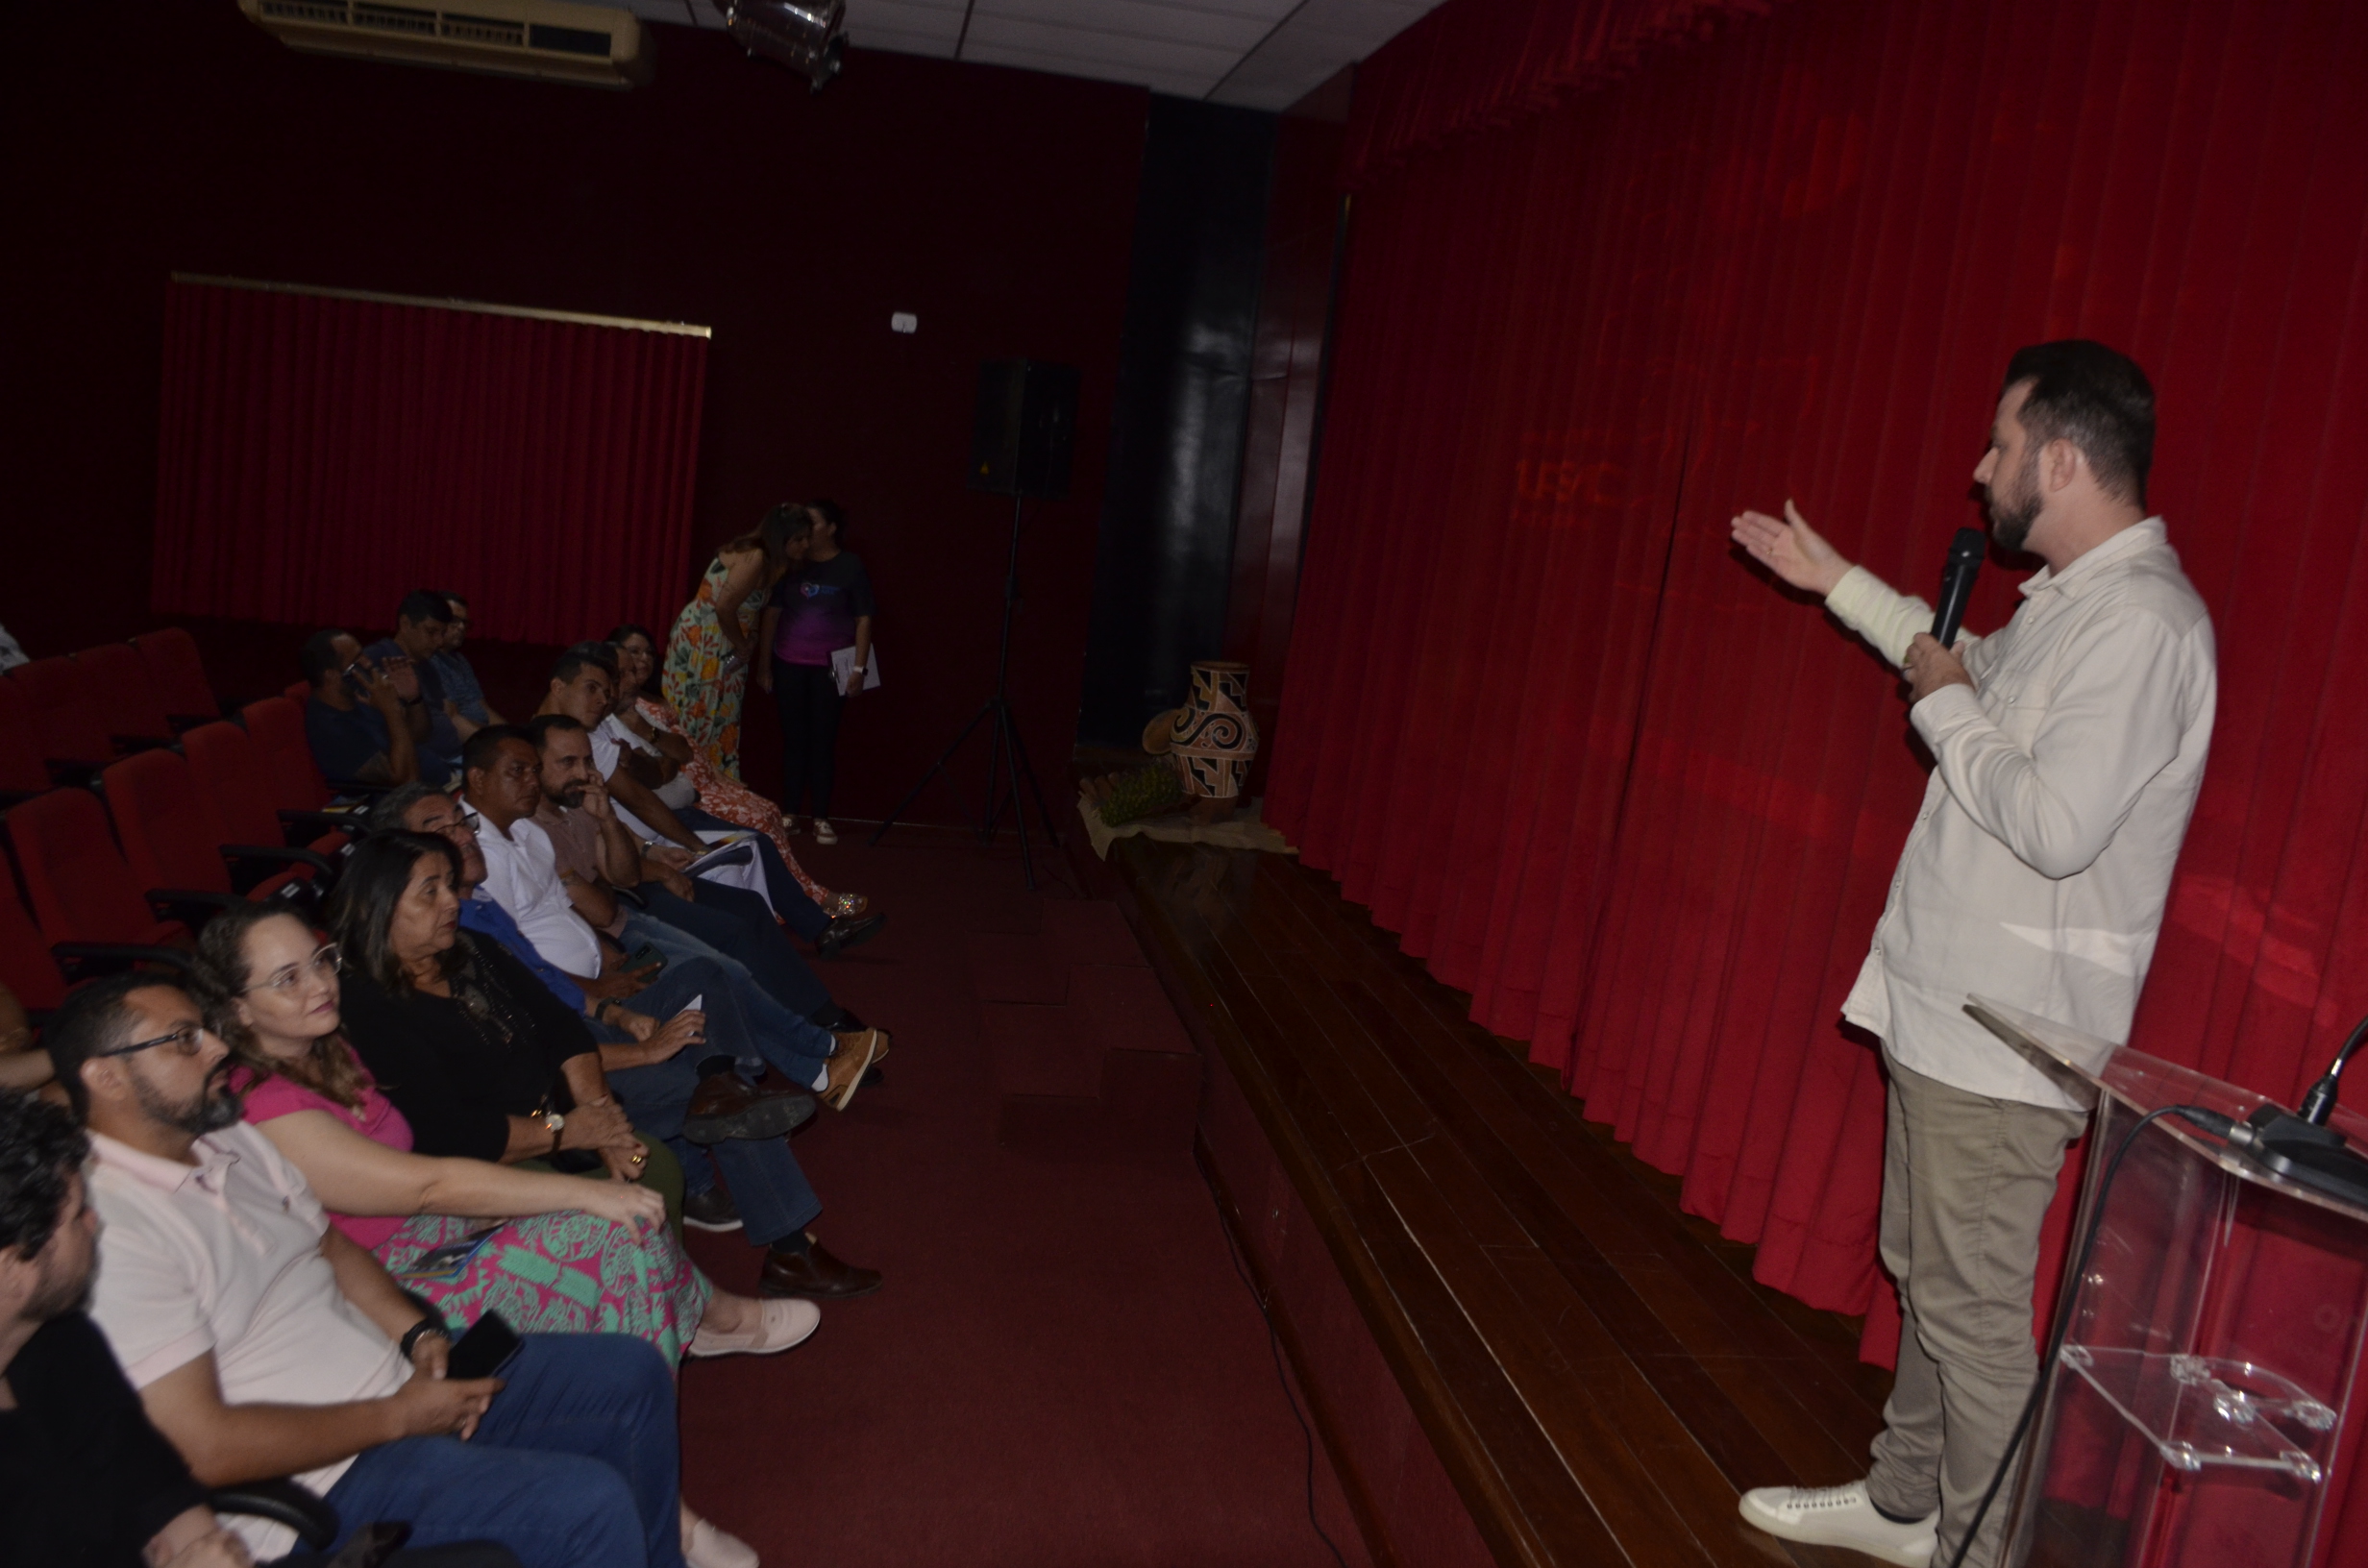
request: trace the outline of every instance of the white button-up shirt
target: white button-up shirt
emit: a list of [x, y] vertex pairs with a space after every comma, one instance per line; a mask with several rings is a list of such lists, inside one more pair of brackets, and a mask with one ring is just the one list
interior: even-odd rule
[[[103, 1225], [91, 1313], [134, 1385], [142, 1388], [204, 1354], [211, 1353], [224, 1402], [324, 1405], [381, 1398], [401, 1386], [409, 1373], [396, 1343], [345, 1297], [320, 1248], [329, 1222], [304, 1178], [253, 1125], [241, 1122], [195, 1139], [190, 1165], [143, 1153], [104, 1136], [96, 1136], [88, 1193]], [[232, 1521], [259, 1560], [289, 1551], [293, 1534], [282, 1527], [235, 1517]], [[352, 1463], [350, 1458], [296, 1477], [315, 1493], [325, 1493]]]
[[485, 892], [508, 913], [544, 961], [572, 976], [593, 978], [601, 973], [602, 956], [597, 933], [575, 908], [557, 870], [555, 849], [545, 830], [530, 819], [520, 818], [506, 832], [481, 816], [478, 837], [486, 864]]
[[[2078, 1108], [2052, 1081], [1962, 1011], [1969, 992], [1982, 993], [2111, 1040], [2125, 1040], [2161, 922], [2174, 866], [2201, 782], [2216, 702], [2216, 654], [2207, 607], [2182, 572], [2159, 519], [2148, 518], [2084, 554], [2060, 575], [2044, 569], [2019, 586], [2024, 601], [2002, 630], [1968, 642], [1961, 654], [1976, 687], [1945, 686], [1914, 705], [1909, 718], [1936, 759], [1924, 802], [1907, 840], [1870, 951], [1842, 1011], [1912, 1070], [1977, 1094], [2048, 1107]], [[1934, 610], [1855, 567], [1826, 599], [1834, 615], [1897, 665]]]

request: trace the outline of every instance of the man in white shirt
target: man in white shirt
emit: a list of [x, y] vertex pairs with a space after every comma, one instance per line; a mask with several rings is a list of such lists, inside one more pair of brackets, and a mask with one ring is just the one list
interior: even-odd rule
[[[337, 1509], [346, 1532], [379, 1519], [410, 1521], [416, 1545], [474, 1539], [501, 1543], [530, 1568], [682, 1568], [672, 1369], [645, 1341], [624, 1335], [531, 1335], [498, 1378], [447, 1379], [447, 1330], [399, 1288], [377, 1261], [330, 1224], [302, 1175], [240, 1116], [224, 1041], [204, 1028], [198, 1004], [173, 980], [139, 973], [102, 981], [74, 993], [50, 1020], [43, 1041], [93, 1137], [89, 1200], [102, 1220], [99, 1277], [90, 1311], [153, 1421], [207, 1485], [294, 1476]], [[238, 1522], [259, 1558], [285, 1550], [284, 1528]]]
[[[2006, 628], [1943, 649], [1929, 631], [1934, 610], [1846, 561], [1788, 503], [1786, 521], [1748, 511], [1734, 520], [1735, 540], [1784, 582], [1820, 594], [1834, 616], [1906, 673], [1912, 723], [1936, 762], [1844, 1017], [1881, 1039], [1890, 1081], [1880, 1252], [1899, 1286], [1904, 1324], [1897, 1377], [1868, 1479], [1840, 1488], [1759, 1487], [1741, 1501], [1744, 1518], [1783, 1538], [1848, 1547], [1912, 1568], [1956, 1558], [2036, 1376], [2032, 1312], [2038, 1234], [2067, 1145], [2085, 1122], [2074, 1099], [1962, 1011], [1973, 991], [2111, 1039], [2126, 1039], [2205, 764], [2216, 699], [2215, 648], [2208, 613], [2144, 501], [2154, 432], [2153, 390], [2137, 365], [2101, 344], [2067, 340], [2023, 349], [2010, 362], [1987, 450], [1975, 470], [1998, 546], [2043, 559]], [[1996, 1563], [2011, 1499], [2002, 1492], [1974, 1532], [1967, 1568]]]

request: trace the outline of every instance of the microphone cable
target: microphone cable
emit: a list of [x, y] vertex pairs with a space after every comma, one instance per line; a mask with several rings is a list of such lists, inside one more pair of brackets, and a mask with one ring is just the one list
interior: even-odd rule
[[1948, 1566], [1962, 1568], [1974, 1540], [2011, 1466], [2052, 1382], [2072, 1319], [2072, 1300], [2091, 1260], [2109, 1195], [2125, 1159], [2148, 1125], [2168, 1115], [2178, 1117], [2219, 1139], [2242, 1146], [2250, 1130], [2230, 1116], [2196, 1106], [2163, 1106], [2141, 1116], [2113, 1151], [2098, 1188], [2097, 1200], [2073, 1261], [2070, 1277], [2075, 1286], [2051, 1331], [2031, 1390], [2001, 1458]]

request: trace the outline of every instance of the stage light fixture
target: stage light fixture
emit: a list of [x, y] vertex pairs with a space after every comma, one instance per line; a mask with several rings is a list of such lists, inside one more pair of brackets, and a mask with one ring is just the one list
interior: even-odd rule
[[727, 32], [753, 56], [762, 55], [805, 76], [817, 93], [840, 71], [846, 39], [844, 0], [725, 0], [721, 7]]

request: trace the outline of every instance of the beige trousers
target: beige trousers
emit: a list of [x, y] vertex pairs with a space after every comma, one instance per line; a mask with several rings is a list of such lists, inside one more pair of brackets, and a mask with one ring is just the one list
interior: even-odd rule
[[[1879, 1251], [1900, 1288], [1903, 1327], [1894, 1389], [1885, 1410], [1886, 1428], [1872, 1445], [1869, 1499], [1884, 1512], [1911, 1519], [1940, 1511], [1936, 1568], [1947, 1568], [1999, 1460], [2036, 1375], [2033, 1301], [2038, 1237], [2068, 1143], [2084, 1130], [2087, 1115], [1974, 1094], [1909, 1070], [1886, 1054], [1889, 1087]], [[2012, 1498], [2004, 1487], [1982, 1525], [1965, 1568], [1996, 1568]]]

